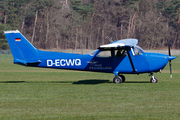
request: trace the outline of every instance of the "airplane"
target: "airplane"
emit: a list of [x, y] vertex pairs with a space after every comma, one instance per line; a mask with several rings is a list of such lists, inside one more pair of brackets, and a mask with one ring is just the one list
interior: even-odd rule
[[171, 56], [170, 47], [169, 48], [169, 55], [157, 53], [148, 53], [138, 46], [137, 47], [138, 41], [137, 39], [128, 39], [118, 40], [113, 42], [109, 44], [99, 46], [99, 48], [91, 53], [82, 55], [82, 54], [67, 53], [59, 52], [45, 51], [39, 50], [32, 45], [18, 30], [12, 30], [10, 31], [4, 31], [6, 37], [12, 53], [14, 60], [14, 64], [18, 64], [27, 66], [38, 67], [52, 68], [67, 69], [85, 71], [103, 72], [108, 73], [113, 73], [115, 76], [113, 82], [117, 84], [125, 82], [125, 76], [122, 74], [134, 74], [149, 73], [151, 77], [150, 82], [153, 83], [157, 83], [158, 79], [154, 76], [153, 72], [161, 72], [169, 61], [170, 69], [170, 74], [172, 78], [171, 61], [177, 57]]

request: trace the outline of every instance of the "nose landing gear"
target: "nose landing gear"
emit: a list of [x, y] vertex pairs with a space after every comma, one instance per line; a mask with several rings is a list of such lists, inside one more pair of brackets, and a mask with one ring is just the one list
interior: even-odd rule
[[158, 81], [158, 80], [153, 74], [154, 73], [149, 74], [153, 77], [150, 79], [151, 84], [152, 83], [157, 83]]

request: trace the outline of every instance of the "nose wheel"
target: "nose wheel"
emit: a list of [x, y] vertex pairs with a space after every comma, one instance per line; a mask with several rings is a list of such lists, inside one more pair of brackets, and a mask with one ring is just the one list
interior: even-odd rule
[[153, 74], [154, 73], [149, 74], [153, 77], [150, 79], [151, 84], [152, 83], [157, 83], [158, 81], [158, 80]]

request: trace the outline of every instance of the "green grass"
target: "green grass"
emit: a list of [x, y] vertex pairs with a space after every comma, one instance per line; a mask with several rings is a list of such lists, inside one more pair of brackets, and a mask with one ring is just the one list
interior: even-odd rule
[[148, 120], [176, 120], [180, 119], [180, 57], [172, 61], [172, 65], [174, 74], [172, 80], [169, 76], [169, 68], [168, 64], [163, 72], [155, 74], [159, 81], [157, 84], [150, 83], [150, 77], [148, 74], [134, 75], [125, 75], [126, 79], [126, 83], [120, 84], [114, 84], [112, 81], [114, 75], [112, 74], [88, 72], [84, 72], [65, 70], [40, 68], [28, 67], [12, 64], [13, 59], [11, 55], [0, 55], [0, 119], [4, 120], [9, 119], [15, 120], [24, 119], [68, 119], [96, 120], [113, 119], [133, 119], [137, 120], [141, 119]]

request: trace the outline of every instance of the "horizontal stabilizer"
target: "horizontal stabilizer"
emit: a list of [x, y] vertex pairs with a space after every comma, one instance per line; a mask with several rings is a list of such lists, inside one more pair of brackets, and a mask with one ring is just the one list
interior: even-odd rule
[[39, 60], [33, 60], [27, 61], [19, 59], [14, 59], [14, 63], [19, 64], [24, 64], [24, 65], [36, 63], [41, 63], [41, 61]]

